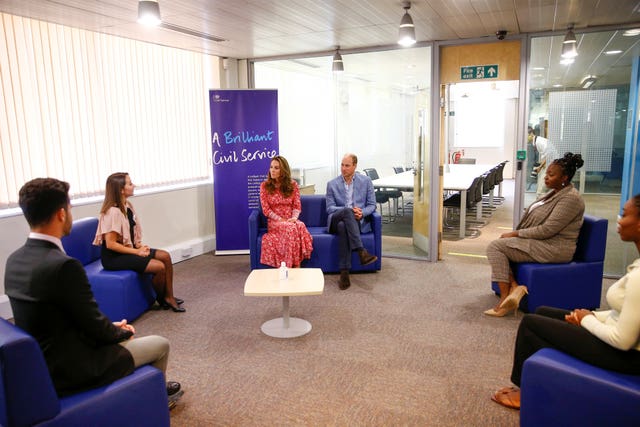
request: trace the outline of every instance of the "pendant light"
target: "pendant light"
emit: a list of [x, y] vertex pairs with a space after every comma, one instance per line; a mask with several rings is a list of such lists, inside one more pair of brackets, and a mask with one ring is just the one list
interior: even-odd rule
[[416, 43], [415, 31], [415, 27], [412, 19], [408, 11], [409, 11], [411, 5], [410, 1], [404, 1], [403, 6], [405, 13], [402, 18], [400, 23], [398, 44], [407, 47], [412, 45]]
[[138, 17], [137, 22], [145, 25], [152, 26], [156, 26], [160, 24], [161, 20], [159, 6], [157, 0], [140, 0], [138, 4]]
[[578, 56], [577, 45], [577, 41], [575, 35], [573, 31], [573, 24], [568, 29], [568, 31], [563, 41], [562, 52], [561, 56], [566, 59], [569, 58], [574, 58]]
[[344, 70], [344, 66], [342, 57], [339, 51], [339, 46], [338, 46], [334, 55], [333, 54], [332, 67], [332, 71], [335, 72], [343, 72]]

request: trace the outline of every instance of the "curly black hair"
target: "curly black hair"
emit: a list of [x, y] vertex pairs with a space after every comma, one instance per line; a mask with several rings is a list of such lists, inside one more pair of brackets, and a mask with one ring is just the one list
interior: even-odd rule
[[562, 158], [555, 159], [552, 163], [559, 166], [562, 170], [564, 175], [568, 177], [567, 183], [570, 183], [577, 170], [585, 164], [580, 153], [575, 154], [570, 152], [566, 152]]

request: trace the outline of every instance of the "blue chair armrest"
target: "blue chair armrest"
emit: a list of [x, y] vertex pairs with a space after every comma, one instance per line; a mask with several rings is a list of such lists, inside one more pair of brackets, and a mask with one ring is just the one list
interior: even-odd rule
[[260, 212], [255, 208], [250, 214], [248, 219], [249, 235], [250, 262], [251, 270], [258, 268], [259, 262], [259, 256], [257, 248], [257, 240], [259, 225], [259, 218]]
[[79, 393], [68, 397], [61, 398], [61, 410], [59, 415], [54, 419], [40, 425], [49, 427], [86, 426], [99, 427], [122, 426], [169, 426], [170, 422], [165, 381], [162, 372], [152, 366], [142, 366], [129, 376], [120, 379], [109, 385]]
[[372, 213], [372, 230], [375, 236], [374, 240], [375, 242], [375, 253], [378, 257], [378, 259], [375, 263], [375, 270], [381, 270], [382, 252], [382, 215], [376, 211]]
[[606, 370], [593, 366], [554, 349], [547, 348], [538, 351], [524, 362], [521, 386], [521, 400], [520, 421], [522, 427], [535, 426], [604, 425], [618, 426], [637, 426], [640, 414], [640, 376], [627, 375]]
[[22, 426], [31, 425], [54, 417], [60, 412], [60, 404], [48, 371], [44, 357], [37, 342], [29, 335], [21, 329], [0, 317], [0, 387], [2, 400], [0, 400], [0, 425], [9, 426]]

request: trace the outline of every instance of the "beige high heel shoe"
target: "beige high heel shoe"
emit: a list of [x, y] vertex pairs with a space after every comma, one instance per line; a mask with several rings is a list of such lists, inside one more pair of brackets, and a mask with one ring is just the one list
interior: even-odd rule
[[519, 285], [508, 295], [499, 307], [499, 309], [505, 309], [509, 310], [517, 309], [521, 300], [528, 292], [527, 288], [523, 285]]
[[512, 311], [514, 311], [514, 315], [516, 315], [517, 311], [510, 308], [509, 309], [501, 307], [497, 310], [493, 308], [482, 312], [486, 315], [494, 317], [503, 317], [510, 313]]

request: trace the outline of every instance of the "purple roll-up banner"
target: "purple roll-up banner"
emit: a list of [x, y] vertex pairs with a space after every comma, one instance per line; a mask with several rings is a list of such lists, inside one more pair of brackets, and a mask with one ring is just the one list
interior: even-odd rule
[[271, 160], [279, 152], [277, 90], [209, 90], [212, 140], [216, 242], [216, 255], [248, 253], [249, 244], [248, 229], [248, 216], [253, 209], [258, 209], [260, 205], [259, 194], [260, 184], [267, 176]]

